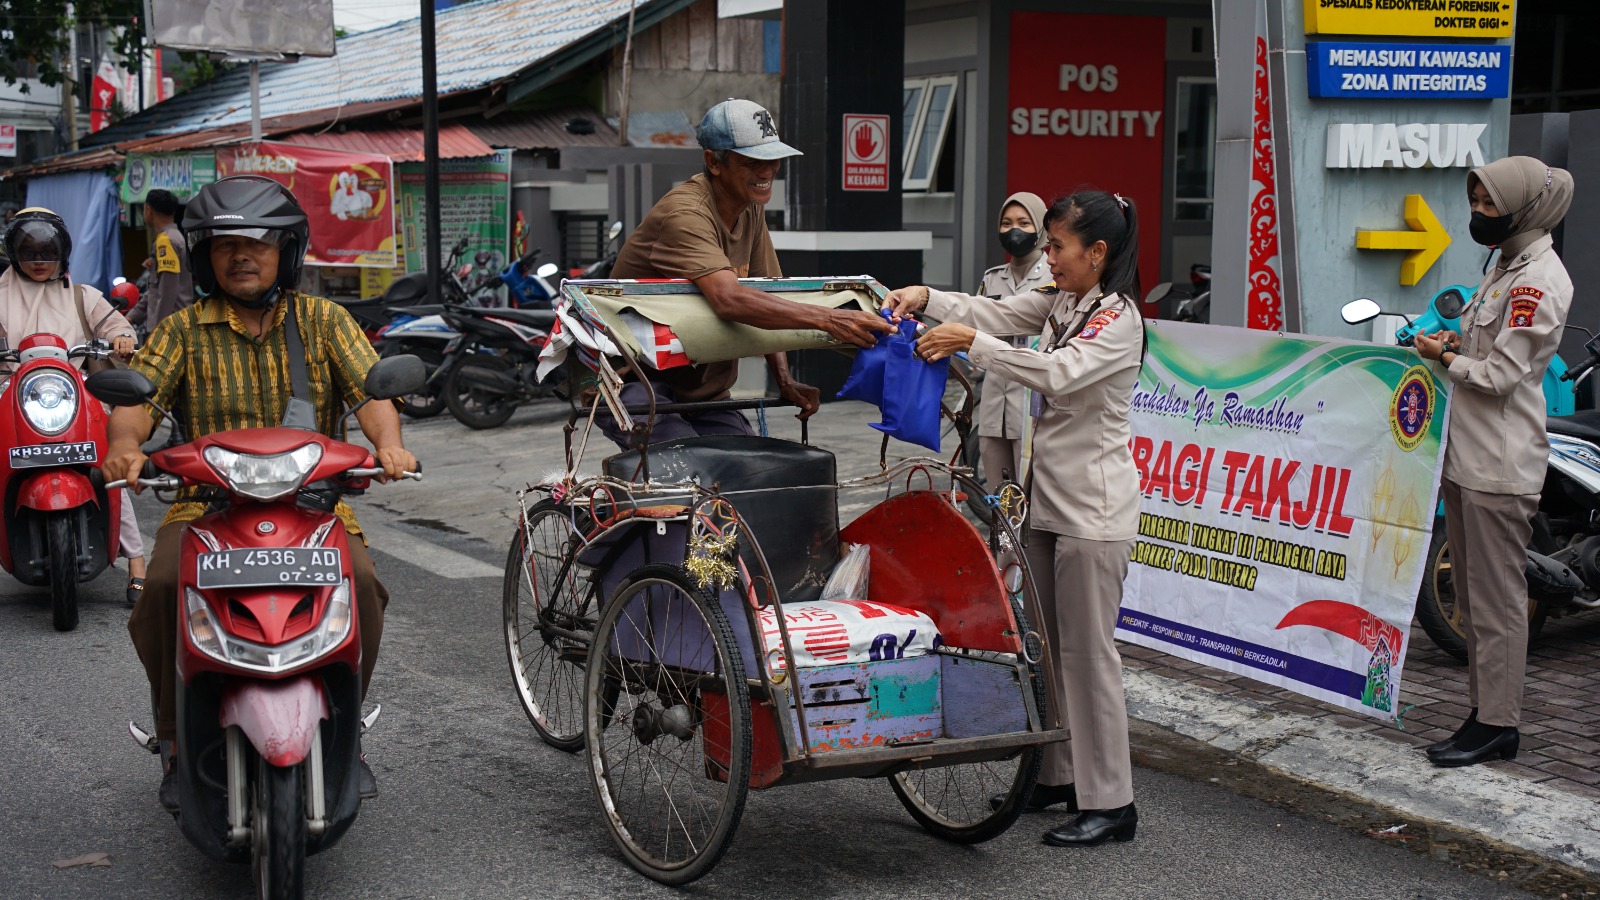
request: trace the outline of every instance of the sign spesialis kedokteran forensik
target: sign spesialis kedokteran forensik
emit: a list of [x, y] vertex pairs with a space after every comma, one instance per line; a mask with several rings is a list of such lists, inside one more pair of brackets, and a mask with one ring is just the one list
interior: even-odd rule
[[1390, 99], [1487, 99], [1508, 97], [1511, 65], [1510, 45], [1464, 45], [1307, 42], [1306, 53], [1309, 96], [1317, 98]]
[[1132, 445], [1143, 498], [1138, 536], [1118, 620], [1117, 637], [1278, 686], [1364, 714], [1394, 719], [1408, 634], [1429, 545], [1442, 454], [1448, 386], [1404, 347], [1159, 321], [1150, 323], [1149, 350], [1131, 403]]
[[1305, 29], [1308, 34], [1443, 37], [1508, 38], [1512, 36], [1515, 17], [1515, 0], [1304, 0]]

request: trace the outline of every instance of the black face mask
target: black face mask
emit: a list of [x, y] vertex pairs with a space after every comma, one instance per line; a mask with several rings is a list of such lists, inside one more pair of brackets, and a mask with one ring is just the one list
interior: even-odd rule
[[1038, 237], [1036, 233], [1028, 232], [1018, 228], [1013, 228], [999, 234], [999, 242], [1004, 251], [1014, 258], [1025, 256], [1037, 246]]
[[1481, 245], [1496, 248], [1512, 236], [1513, 224], [1516, 212], [1492, 217], [1476, 211], [1471, 213], [1469, 232], [1472, 239]]

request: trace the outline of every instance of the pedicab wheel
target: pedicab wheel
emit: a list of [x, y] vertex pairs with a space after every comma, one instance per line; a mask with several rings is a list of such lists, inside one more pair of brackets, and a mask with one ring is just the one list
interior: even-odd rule
[[299, 900], [304, 897], [304, 868], [306, 852], [306, 824], [305, 795], [302, 766], [275, 767], [258, 755], [251, 810], [252, 834], [251, 854], [258, 897], [262, 900]]
[[[1468, 658], [1466, 627], [1455, 589], [1455, 573], [1443, 517], [1435, 520], [1425, 572], [1419, 590], [1416, 612], [1417, 620], [1434, 644], [1451, 656], [1464, 662]], [[1547, 606], [1529, 597], [1528, 603], [1528, 640], [1531, 645], [1543, 629], [1548, 613]]]
[[588, 529], [588, 514], [548, 499], [532, 506], [514, 531], [503, 577], [503, 619], [508, 661], [522, 707], [545, 744], [570, 753], [582, 747], [584, 669], [598, 608], [598, 586], [575, 558], [581, 532]]
[[79, 622], [78, 593], [78, 544], [73, 511], [50, 514], [47, 520], [46, 536], [49, 567], [53, 627], [59, 631], [75, 630]]
[[510, 419], [518, 405], [518, 400], [501, 393], [472, 385], [469, 370], [477, 368], [515, 378], [516, 374], [512, 365], [501, 357], [487, 354], [475, 354], [462, 360], [446, 380], [443, 392], [446, 404], [455, 418], [472, 429], [488, 429], [498, 427]]
[[683, 886], [713, 869], [729, 846], [745, 805], [750, 774], [751, 733], [749, 695], [742, 661], [726, 617], [713, 596], [676, 565], [641, 566], [618, 587], [599, 618], [586, 673], [584, 731], [590, 773], [610, 833], [628, 863], [642, 874], [664, 884]]
[[[894, 793], [912, 816], [924, 829], [939, 837], [956, 843], [975, 844], [989, 840], [1007, 831], [1022, 814], [1039, 777], [1043, 750], [1036, 745], [1024, 748], [1016, 755], [1004, 760], [907, 770], [888, 777]], [[1044, 718], [1047, 704], [1042, 666], [1028, 663], [1037, 707]], [[1030, 627], [1020, 605], [1014, 598], [1012, 604], [1020, 635], [1030, 635]], [[996, 809], [990, 798], [1001, 794], [1006, 798]], [[1040, 658], [1037, 645], [1027, 654], [1034, 659]]]

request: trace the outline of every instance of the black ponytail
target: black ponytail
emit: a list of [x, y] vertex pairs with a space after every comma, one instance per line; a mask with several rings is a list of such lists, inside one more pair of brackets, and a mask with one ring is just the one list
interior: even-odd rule
[[1098, 190], [1080, 190], [1070, 195], [1058, 198], [1051, 204], [1044, 218], [1045, 231], [1058, 221], [1087, 247], [1098, 241], [1106, 242], [1107, 254], [1099, 284], [1106, 295], [1117, 293], [1137, 304], [1142, 296], [1138, 268], [1138, 220], [1135, 206], [1132, 200]]

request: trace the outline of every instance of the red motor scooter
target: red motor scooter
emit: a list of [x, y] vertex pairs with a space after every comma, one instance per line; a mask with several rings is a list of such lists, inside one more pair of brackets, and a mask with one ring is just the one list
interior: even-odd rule
[[[164, 491], [190, 485], [209, 486], [214, 510], [187, 525], [181, 537], [178, 595], [176, 775], [179, 825], [190, 842], [215, 859], [252, 863], [259, 897], [296, 898], [303, 896], [305, 857], [333, 846], [354, 821], [359, 808], [359, 736], [373, 717], [360, 719], [360, 630], [347, 534], [333, 510], [340, 496], [359, 493], [381, 472], [367, 450], [297, 426], [218, 432], [154, 454], [141, 485]], [[382, 360], [369, 371], [365, 385], [369, 398], [386, 400], [416, 391], [426, 375], [416, 357], [400, 356]], [[147, 377], [131, 370], [98, 373], [87, 381], [93, 395], [118, 407], [146, 402], [155, 392]], [[155, 739], [130, 722], [130, 733], [149, 750], [159, 749]]]
[[0, 520], [0, 564], [25, 585], [50, 587], [53, 625], [57, 630], [70, 631], [79, 624], [78, 583], [96, 578], [118, 556], [121, 492], [106, 490], [97, 468], [106, 442], [107, 417], [102, 407], [85, 394], [83, 377], [71, 358], [104, 359], [111, 353], [107, 342], [96, 340], [70, 349], [59, 336], [38, 333], [24, 339], [15, 350], [0, 348], [0, 362], [18, 366], [0, 395], [0, 440], [7, 449], [0, 471], [4, 505]]

